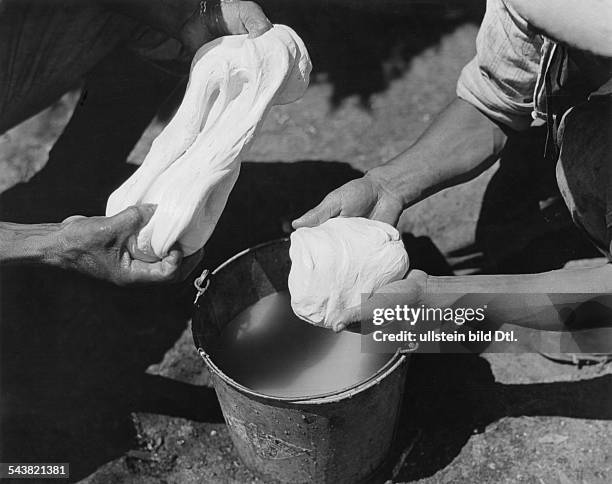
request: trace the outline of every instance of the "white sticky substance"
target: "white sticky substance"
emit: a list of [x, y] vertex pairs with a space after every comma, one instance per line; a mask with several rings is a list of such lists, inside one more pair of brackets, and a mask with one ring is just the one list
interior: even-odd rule
[[409, 259], [398, 231], [388, 224], [363, 218], [340, 218], [331, 219], [315, 228], [300, 228], [291, 234], [290, 256], [292, 264], [288, 282], [291, 298], [291, 306], [297, 316], [309, 323], [339, 331], [343, 329], [348, 315], [358, 315], [362, 294], [370, 295], [386, 284], [402, 279], [408, 271]]
[[308, 86], [311, 63], [305, 46], [294, 30], [282, 25], [277, 25], [254, 40], [245, 35], [223, 37], [204, 45], [195, 55], [185, 96], [174, 117], [155, 140], [143, 163], [135, 173], [108, 198], [106, 216], [112, 216], [132, 205], [147, 203], [157, 204], [157, 208], [149, 223], [140, 231], [137, 241], [138, 250], [161, 259], [177, 241], [184, 254], [189, 255], [203, 247], [210, 236], [222, 212], [239, 173], [241, 159], [255, 136], [271, 106], [293, 102], [301, 97]]

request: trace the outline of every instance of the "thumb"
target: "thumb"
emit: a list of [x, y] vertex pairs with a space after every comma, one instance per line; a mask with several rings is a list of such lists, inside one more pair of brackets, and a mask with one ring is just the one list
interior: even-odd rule
[[355, 332], [360, 332], [363, 328], [366, 334], [392, 323], [394, 321], [379, 322], [375, 324], [374, 319], [374, 315], [382, 310], [400, 307], [407, 303], [407, 299], [410, 299], [404, 279], [386, 285], [363, 300], [359, 307], [354, 308], [350, 311], [346, 311], [338, 323], [339, 330], [346, 329]]
[[153, 215], [156, 209], [156, 205], [150, 204], [142, 204], [144, 205], [131, 206], [119, 213], [109, 219], [109, 222], [113, 230], [118, 236], [123, 236], [124, 239], [137, 232], [147, 224]]
[[133, 258], [144, 262], [151, 263], [159, 261], [161, 257], [158, 257], [150, 246], [143, 248], [138, 247], [137, 235], [140, 230], [150, 221], [156, 209], [156, 205], [147, 204], [129, 207], [113, 217], [117, 232], [117, 238], [123, 243], [127, 243], [127, 247], [129, 252]]
[[272, 28], [272, 24], [266, 16], [260, 6], [253, 2], [241, 2], [240, 6], [241, 8], [240, 16], [245, 29], [248, 33], [250, 38], [256, 38]]
[[334, 330], [337, 332], [346, 329], [352, 332], [356, 332], [364, 334], [367, 334], [372, 331], [363, 332], [363, 328], [373, 328], [372, 323], [374, 311], [378, 309], [382, 309], [394, 307], [393, 304], [395, 298], [385, 295], [375, 294], [369, 298], [360, 305], [346, 310], [334, 324]]
[[297, 229], [303, 227], [314, 227], [319, 225], [331, 218], [338, 216], [341, 212], [341, 204], [339, 198], [332, 193], [327, 196], [324, 199], [321, 203], [292, 222], [293, 228]]

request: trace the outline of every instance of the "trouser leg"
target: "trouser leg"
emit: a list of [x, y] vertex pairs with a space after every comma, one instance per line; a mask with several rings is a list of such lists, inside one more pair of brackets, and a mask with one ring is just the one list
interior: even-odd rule
[[612, 97], [598, 97], [570, 110], [563, 118], [559, 131], [560, 154], [557, 166], [557, 180], [562, 195], [575, 223], [581, 227], [596, 247], [608, 256], [610, 252], [610, 235], [609, 230], [612, 220], [612, 158]]
[[8, 2], [0, 17], [0, 105], [0, 134], [43, 109], [72, 87], [104, 57], [133, 34], [137, 26], [132, 20], [94, 6], [82, 7], [77, 5], [59, 6], [57, 2], [30, 2], [21, 0]]

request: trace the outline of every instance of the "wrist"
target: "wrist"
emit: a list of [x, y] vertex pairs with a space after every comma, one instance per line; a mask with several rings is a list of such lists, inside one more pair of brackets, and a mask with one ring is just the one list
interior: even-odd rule
[[0, 229], [1, 236], [2, 253], [1, 262], [9, 264], [11, 263], [30, 264], [41, 264], [58, 265], [60, 261], [58, 257], [59, 249], [60, 245], [58, 237], [60, 224], [46, 224], [24, 225], [19, 224], [3, 223]]
[[46, 225], [44, 233], [31, 238], [29, 245], [36, 259], [33, 262], [41, 264], [56, 266], [58, 267], [62, 265], [62, 254], [60, 236], [60, 230], [61, 224], [44, 224]]
[[435, 177], [429, 165], [425, 163], [410, 150], [408, 150], [385, 164], [368, 171], [368, 174], [378, 181], [382, 187], [400, 201], [404, 209], [427, 197], [430, 193], [432, 188], [435, 184]]
[[428, 275], [425, 281], [423, 290], [421, 303], [429, 307], [449, 307], [466, 294], [465, 287], [465, 283], [460, 280], [466, 278], [458, 276], [452, 276], [444, 277]]

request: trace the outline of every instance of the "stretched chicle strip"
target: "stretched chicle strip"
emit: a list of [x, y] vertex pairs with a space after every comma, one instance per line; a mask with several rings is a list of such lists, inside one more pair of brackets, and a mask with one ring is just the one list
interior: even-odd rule
[[239, 174], [240, 163], [272, 105], [293, 102], [301, 97], [308, 86], [311, 64], [305, 45], [293, 30], [283, 25], [278, 25], [254, 40], [245, 35], [223, 37], [205, 45], [197, 52], [191, 67], [190, 77], [184, 98], [174, 117], [155, 140], [143, 163], [135, 173], [109, 197], [106, 213], [110, 217], [131, 205], [150, 203], [157, 204], [156, 212], [138, 236], [134, 257], [150, 260], [161, 258], [177, 243], [187, 256], [203, 247], [213, 231]]

